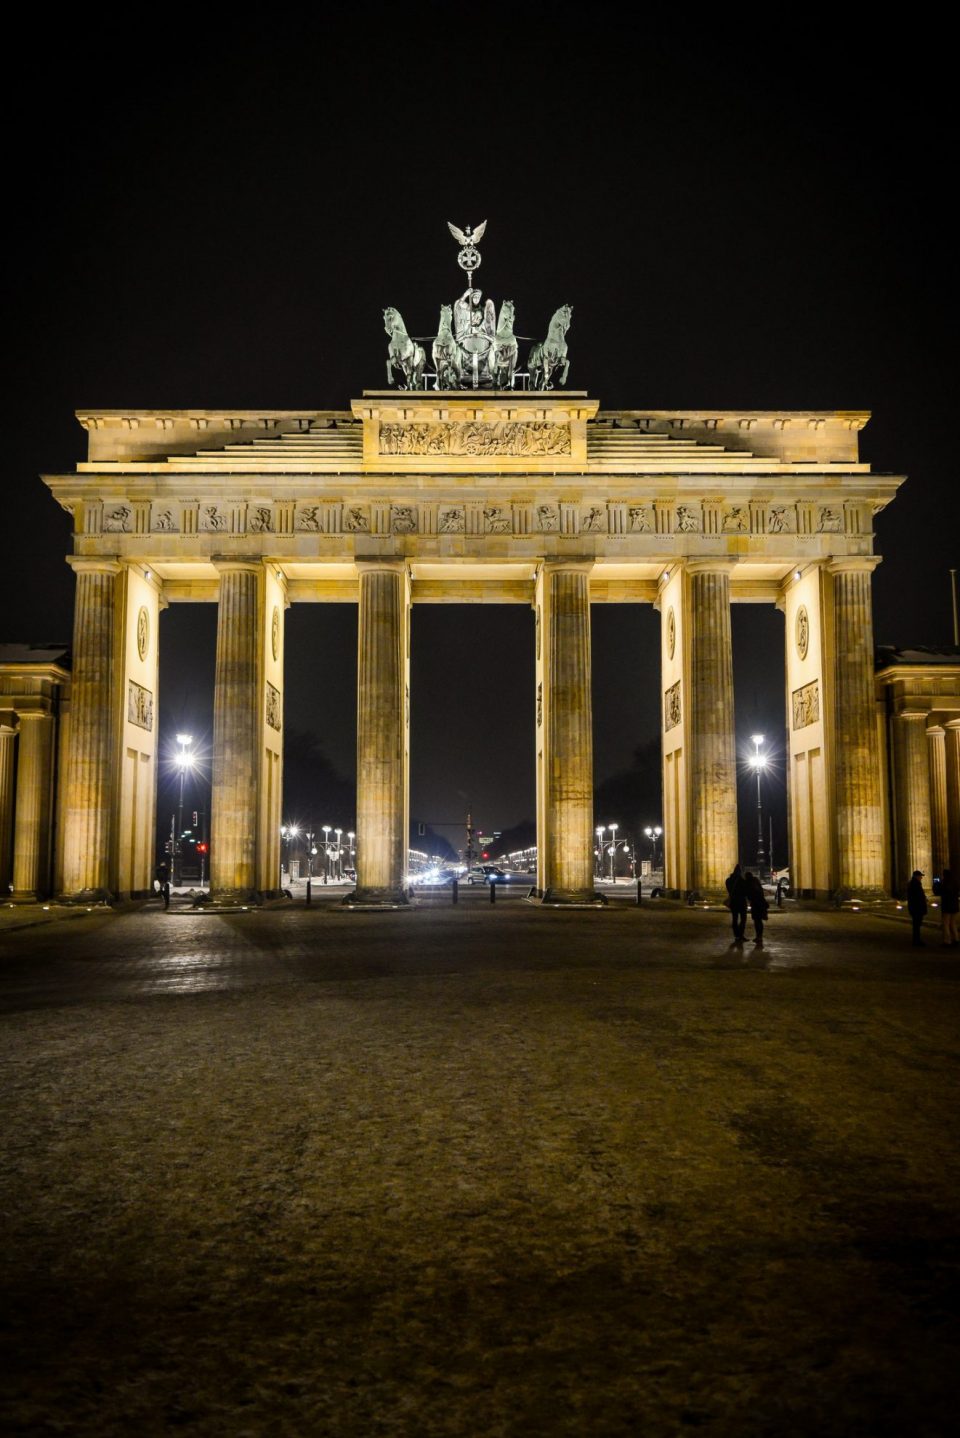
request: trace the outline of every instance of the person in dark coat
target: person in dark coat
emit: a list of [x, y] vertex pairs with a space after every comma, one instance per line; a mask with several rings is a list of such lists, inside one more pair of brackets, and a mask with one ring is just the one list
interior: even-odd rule
[[952, 947], [958, 945], [958, 911], [960, 911], [960, 886], [949, 868], [944, 868], [941, 879], [940, 898], [943, 933], [943, 945]]
[[741, 867], [738, 863], [726, 880], [725, 884], [728, 894], [728, 901], [731, 912], [734, 943], [742, 943], [744, 938], [747, 913], [747, 899]]
[[744, 877], [744, 886], [746, 898], [755, 929], [755, 943], [759, 945], [763, 944], [763, 926], [768, 914], [768, 904], [760, 880], [749, 870]]
[[169, 870], [166, 863], [162, 862], [156, 868], [156, 878], [159, 884], [164, 910], [169, 909], [170, 893]]
[[911, 919], [913, 931], [912, 941], [914, 946], [925, 946], [920, 936], [922, 922], [928, 907], [922, 884], [923, 872], [918, 870], [913, 873], [907, 887], [907, 906]]

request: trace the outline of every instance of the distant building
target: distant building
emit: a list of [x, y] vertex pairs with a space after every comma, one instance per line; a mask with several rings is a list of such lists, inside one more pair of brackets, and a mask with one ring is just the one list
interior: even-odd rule
[[881, 744], [885, 760], [888, 866], [888, 883], [892, 891], [902, 896], [913, 870], [922, 870], [928, 884], [947, 867], [960, 873], [960, 649], [954, 647], [941, 649], [880, 647], [876, 655], [876, 680], [882, 727]]

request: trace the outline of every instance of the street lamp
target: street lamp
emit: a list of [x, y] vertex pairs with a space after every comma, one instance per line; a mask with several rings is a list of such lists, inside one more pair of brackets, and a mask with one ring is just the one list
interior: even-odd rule
[[339, 828], [335, 828], [334, 832], [336, 836], [336, 857], [337, 881], [342, 880], [342, 859], [341, 838], [343, 831]]
[[596, 832], [598, 840], [597, 856], [598, 864], [598, 875], [601, 879], [604, 873], [603, 852], [603, 836], [606, 826], [597, 826]]
[[[282, 840], [280, 862], [280, 883], [282, 888], [283, 876], [283, 843], [288, 843], [297, 838], [299, 834], [299, 830], [297, 826], [293, 825], [281, 825], [280, 832]], [[289, 869], [289, 846], [288, 848], [288, 871]]]
[[615, 883], [615, 868], [616, 846], [616, 832], [619, 826], [616, 822], [606, 826], [611, 829], [612, 837], [612, 843], [610, 848], [611, 862], [611, 881]]
[[761, 787], [761, 777], [767, 763], [767, 756], [761, 752], [764, 741], [764, 734], [754, 734], [751, 739], [755, 746], [755, 752], [750, 757], [750, 762], [756, 773], [757, 783], [757, 817], [758, 827], [757, 850], [757, 862], [758, 876], [762, 879], [763, 874], [764, 858]]
[[328, 883], [329, 877], [330, 850], [329, 843], [329, 834], [331, 830], [331, 826], [324, 824], [321, 828], [324, 835], [324, 883]]
[[350, 869], [355, 870], [356, 868], [355, 855], [355, 846], [354, 842], [355, 838], [355, 831], [348, 831], [349, 850], [351, 859]]
[[652, 867], [656, 870], [657, 848], [658, 841], [662, 833], [662, 828], [659, 826], [646, 826], [644, 832], [651, 844], [652, 858]]
[[177, 734], [177, 742], [180, 747], [175, 760], [179, 769], [179, 794], [177, 828], [173, 854], [174, 886], [179, 887], [182, 881], [182, 850], [184, 781], [186, 772], [192, 768], [195, 761], [190, 749], [194, 738], [188, 734]]

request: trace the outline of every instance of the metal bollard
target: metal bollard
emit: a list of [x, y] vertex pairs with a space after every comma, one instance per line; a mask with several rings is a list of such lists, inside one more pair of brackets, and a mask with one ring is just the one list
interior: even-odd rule
[[458, 902], [459, 896], [459, 889], [458, 880], [454, 878], [451, 885], [452, 902], [455, 906]]
[[490, 903], [495, 905], [496, 899], [496, 883], [491, 879], [489, 883], [490, 897]]
[[640, 906], [642, 902], [642, 882], [639, 878], [637, 881], [637, 889], [636, 902], [637, 906]]
[[308, 877], [306, 889], [306, 905], [310, 906], [312, 902], [312, 883], [311, 878]]

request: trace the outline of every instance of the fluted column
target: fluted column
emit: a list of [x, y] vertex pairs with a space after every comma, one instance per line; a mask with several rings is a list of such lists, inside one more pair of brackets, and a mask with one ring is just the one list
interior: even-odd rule
[[243, 902], [250, 897], [256, 885], [256, 844], [259, 802], [258, 789], [262, 682], [260, 644], [260, 618], [262, 567], [258, 560], [216, 560], [220, 577], [214, 705], [210, 857], [211, 865], [211, 896], [220, 903]]
[[405, 564], [398, 559], [359, 562], [357, 757], [357, 882], [353, 901], [360, 903], [404, 902], [408, 844], [407, 823], [408, 759], [407, 631], [409, 611], [409, 581]]
[[52, 714], [20, 711], [20, 724], [14, 840], [13, 893], [16, 899], [34, 899], [49, 893], [51, 821], [51, 791], [53, 756], [54, 720]]
[[64, 815], [64, 864], [62, 890], [65, 897], [108, 897], [116, 782], [117, 739], [120, 701], [115, 680], [116, 596], [120, 565], [114, 560], [75, 558], [69, 560], [76, 573], [76, 594], [72, 659], [72, 697]]
[[833, 576], [834, 771], [835, 781], [838, 891], [841, 897], [883, 897], [884, 875], [882, 785], [874, 686], [874, 654], [871, 597], [871, 576], [878, 558], [832, 560], [827, 567]]
[[0, 898], [7, 896], [12, 875], [12, 848], [14, 789], [14, 756], [18, 723], [16, 714], [11, 711], [0, 711]]
[[593, 561], [547, 561], [543, 566], [545, 642], [543, 714], [546, 731], [543, 774], [545, 788], [543, 812], [548, 831], [545, 847], [547, 861], [542, 878], [545, 902], [582, 902], [594, 899], [593, 771], [591, 644], [589, 577]]
[[689, 635], [690, 671], [689, 711], [686, 720], [690, 758], [691, 887], [701, 892], [723, 892], [725, 879], [737, 861], [738, 849], [735, 727], [730, 606], [730, 562], [703, 560], [688, 564], [687, 622]]
[[898, 893], [903, 897], [911, 875], [918, 869], [929, 877], [932, 865], [930, 809], [930, 777], [926, 733], [926, 713], [904, 712], [895, 715], [893, 722], [894, 766], [896, 806], [897, 871], [895, 879]]
[[960, 875], [960, 720], [952, 720], [945, 725], [945, 757], [947, 800], [947, 815], [949, 858], [949, 866], [955, 876]]
[[942, 726], [934, 725], [926, 730], [928, 753], [931, 831], [932, 870], [934, 874], [942, 874], [944, 868], [949, 866], [949, 842], [946, 769], [945, 731]]

